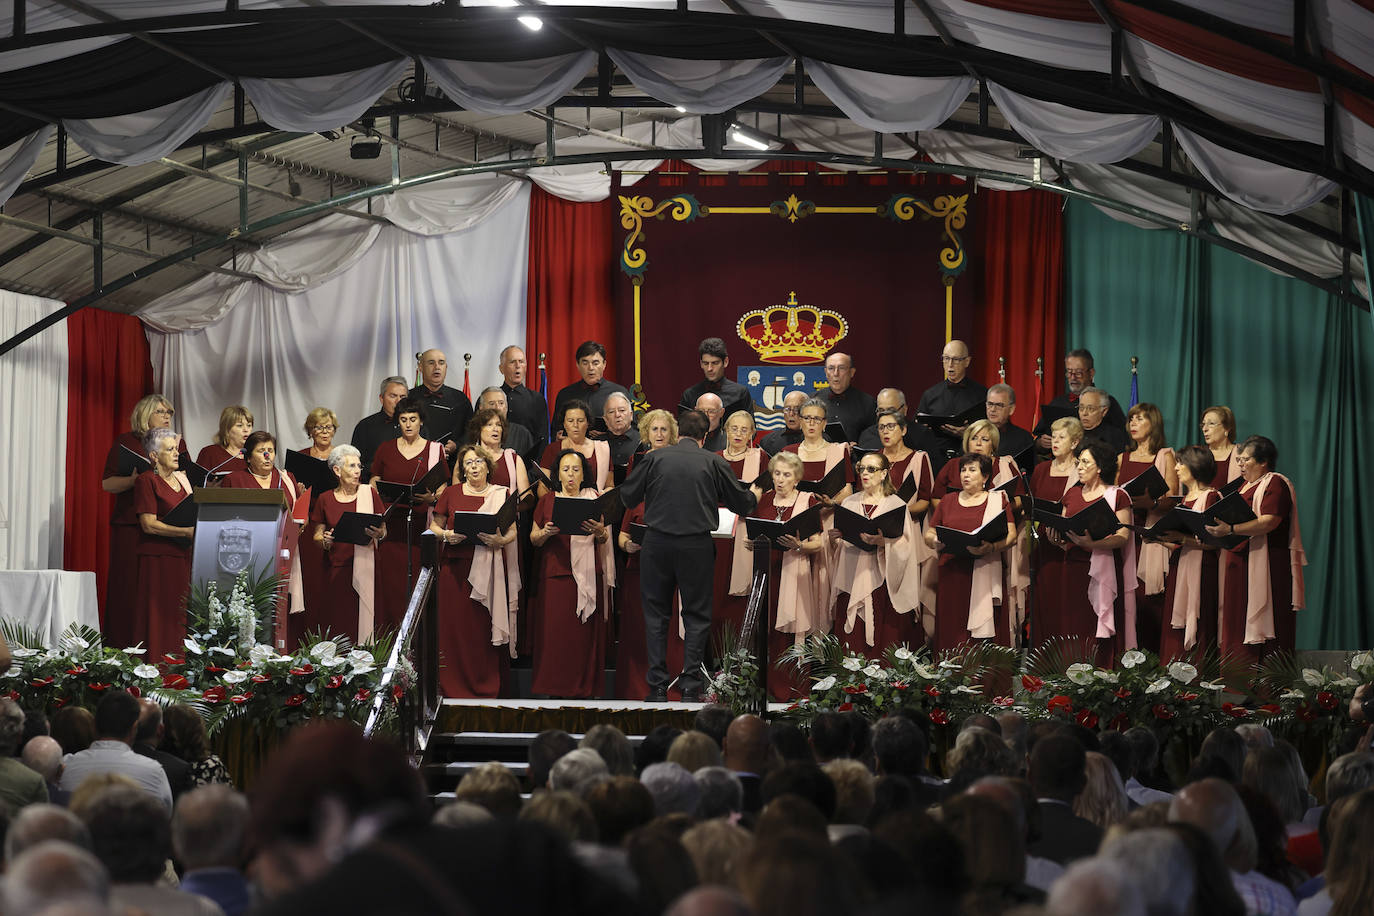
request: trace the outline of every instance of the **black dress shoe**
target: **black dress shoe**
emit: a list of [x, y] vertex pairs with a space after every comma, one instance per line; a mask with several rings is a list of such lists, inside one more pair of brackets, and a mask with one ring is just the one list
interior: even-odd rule
[[697, 703], [701, 702], [701, 694], [697, 691], [689, 691], [691, 690], [682, 692], [680, 701], [686, 703]]
[[651, 688], [644, 701], [651, 703], [658, 703], [667, 702], [667, 691], [663, 688]]

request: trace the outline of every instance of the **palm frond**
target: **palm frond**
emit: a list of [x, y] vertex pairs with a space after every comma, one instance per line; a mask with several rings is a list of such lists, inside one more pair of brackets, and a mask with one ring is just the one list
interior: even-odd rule
[[1095, 649], [1093, 641], [1070, 636], [1061, 636], [1048, 638], [1039, 646], [1028, 652], [1023, 668], [1024, 672], [1038, 677], [1045, 678], [1061, 675], [1071, 665], [1078, 663], [1094, 664], [1095, 658]]
[[39, 650], [46, 649], [46, 637], [33, 628], [16, 619], [6, 617], [0, 619], [0, 631], [9, 647], [14, 647]]
[[59, 635], [58, 646], [78, 656], [92, 652], [99, 654], [103, 646], [103, 636], [98, 630], [78, 622], [73, 622]]
[[832, 633], [810, 635], [803, 643], [790, 646], [782, 658], [783, 662], [801, 669], [808, 669], [812, 677], [820, 678], [839, 668], [846, 654], [843, 643]]
[[986, 641], [964, 643], [941, 652], [938, 661], [957, 664], [959, 673], [970, 679], [975, 679], [996, 671], [1003, 671], [1009, 673], [1016, 670], [1019, 654], [1017, 650]]
[[[336, 646], [339, 654], [345, 654], [353, 649], [354, 645], [350, 637], [345, 633], [334, 633], [326, 626], [322, 628], [307, 631], [303, 633], [296, 648], [302, 651], [307, 651], [312, 647], [322, 642], [333, 642]], [[389, 638], [384, 635], [383, 639], [387, 639], [389, 644]]]
[[1284, 690], [1301, 681], [1303, 667], [1294, 654], [1285, 650], [1277, 650], [1266, 655], [1254, 678], [1254, 685], [1258, 691], [1267, 691]]

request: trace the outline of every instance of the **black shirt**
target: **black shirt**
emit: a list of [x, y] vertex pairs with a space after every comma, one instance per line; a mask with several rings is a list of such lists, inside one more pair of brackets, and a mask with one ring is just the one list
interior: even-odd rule
[[712, 393], [720, 397], [723, 407], [722, 422], [738, 410], [743, 410], [752, 414], [754, 409], [752, 397], [747, 387], [739, 383], [723, 377], [719, 382], [712, 382], [704, 379], [700, 382], [686, 389], [683, 393], [680, 407], [694, 408], [697, 400], [703, 394]]
[[[1034, 445], [1035, 439], [1030, 432], [1017, 426], [1009, 421], [1005, 426], [999, 428], [999, 440], [998, 455], [1016, 457]], [[1023, 468], [1029, 467], [1034, 460], [1033, 452], [1020, 460]]]
[[844, 429], [847, 442], [856, 442], [863, 431], [876, 423], [876, 401], [874, 397], [852, 386], [840, 394], [836, 394], [828, 387], [817, 392], [817, 397], [827, 405], [827, 420], [839, 420]]
[[547, 402], [542, 394], [524, 385], [511, 386], [503, 383], [500, 387], [507, 397], [507, 420], [520, 425], [530, 432], [534, 442], [532, 452], [537, 456], [541, 454], [548, 438], [549, 426], [549, 414]]
[[380, 411], [360, 420], [353, 430], [351, 444], [360, 451], [364, 481], [368, 480], [370, 468], [377, 449], [385, 441], [398, 438], [400, 434], [399, 425], [394, 416], [387, 416], [384, 411]]
[[589, 421], [594, 418], [603, 416], [605, 402], [612, 393], [621, 393], [633, 403], [630, 393], [625, 387], [608, 379], [603, 378], [596, 386], [589, 386], [581, 379], [561, 389], [556, 395], [553, 410], [555, 426], [560, 426], [562, 410], [565, 403], [570, 400], [579, 399], [588, 403], [590, 410]]
[[717, 429], [708, 433], [704, 440], [704, 447], [707, 451], [718, 452], [723, 450], [727, 444], [727, 440], [722, 427], [717, 427]]
[[632, 424], [623, 435], [608, 434], [605, 440], [609, 443], [612, 465], [623, 467], [629, 463], [630, 459], [640, 444], [640, 437], [638, 429]]
[[472, 405], [467, 396], [461, 391], [445, 384], [433, 392], [423, 385], [410, 390], [409, 396], [422, 404], [425, 411], [425, 418], [421, 428], [421, 436], [430, 440], [438, 440], [450, 435], [457, 444], [466, 439], [467, 425], [474, 415]]
[[738, 515], [746, 515], [757, 506], [753, 493], [736, 478], [728, 463], [720, 456], [699, 447], [694, 440], [682, 439], [675, 446], [656, 449], [637, 459], [633, 470], [620, 489], [622, 503], [628, 507], [645, 502], [645, 525], [654, 531], [675, 536], [707, 535], [720, 523], [717, 508], [720, 504]]
[[800, 443], [804, 435], [800, 429], [792, 430], [785, 427], [778, 430], [771, 431], [760, 440], [759, 445], [769, 456], [775, 455], [788, 445]]
[[1110, 426], [1108, 420], [1104, 420], [1096, 428], [1084, 430], [1084, 443], [1092, 437], [1104, 443], [1119, 456], [1123, 452], [1127, 450], [1129, 438], [1124, 426]]
[[[918, 413], [939, 416], [955, 416], [978, 405], [984, 404], [986, 399], [986, 388], [966, 376], [957, 384], [944, 379], [924, 392], [919, 402]], [[932, 434], [937, 440], [947, 455], [958, 454], [962, 449], [962, 443], [959, 437], [946, 435], [932, 430]]]
[[524, 426], [508, 421], [503, 442], [503, 447], [512, 448], [521, 458], [530, 458], [537, 460], [541, 453], [534, 453], [535, 444], [534, 438]]
[[[1126, 425], [1126, 416], [1120, 405], [1114, 397], [1108, 394], [1109, 404], [1107, 412], [1100, 426], [1108, 426], [1124, 430]], [[1049, 405], [1072, 410], [1077, 410], [1078, 395], [1070, 393], [1057, 396]]]

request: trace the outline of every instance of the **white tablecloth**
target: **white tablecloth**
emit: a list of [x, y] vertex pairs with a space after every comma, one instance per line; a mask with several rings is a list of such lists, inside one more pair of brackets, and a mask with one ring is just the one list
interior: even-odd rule
[[0, 571], [0, 617], [16, 621], [45, 636], [47, 646], [55, 646], [60, 635], [72, 622], [79, 622], [99, 631], [99, 623], [95, 574], [91, 572], [78, 572], [59, 570], [36, 570], [32, 571]]

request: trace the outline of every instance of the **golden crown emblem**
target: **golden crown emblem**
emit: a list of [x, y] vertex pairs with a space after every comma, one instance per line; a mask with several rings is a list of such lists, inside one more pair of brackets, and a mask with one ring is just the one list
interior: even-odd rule
[[745, 313], [737, 323], [737, 335], [752, 347], [764, 363], [792, 365], [823, 361], [828, 353], [847, 333], [847, 321], [839, 313], [806, 305], [798, 305], [796, 293], [791, 291], [786, 305], [777, 305]]

